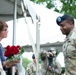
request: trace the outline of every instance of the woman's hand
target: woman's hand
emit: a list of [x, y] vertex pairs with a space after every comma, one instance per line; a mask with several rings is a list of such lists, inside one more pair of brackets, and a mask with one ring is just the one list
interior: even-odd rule
[[11, 62], [15, 63], [19, 63], [21, 61], [19, 60], [16, 60]]
[[7, 68], [14, 66], [21, 61], [19, 60], [14, 60], [16, 61], [11, 61], [9, 62], [5, 61], [4, 64], [4, 66], [9, 67]]

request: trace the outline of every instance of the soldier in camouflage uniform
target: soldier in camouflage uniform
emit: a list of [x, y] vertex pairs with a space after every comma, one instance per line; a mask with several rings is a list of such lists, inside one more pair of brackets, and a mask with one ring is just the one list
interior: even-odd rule
[[49, 52], [43, 51], [40, 52], [40, 56], [42, 61], [41, 66], [41, 75], [60, 75], [62, 70], [61, 67], [61, 66], [56, 58], [56, 49], [52, 48], [50, 49], [52, 50], [47, 51]]
[[[28, 64], [26, 71], [26, 75], [36, 75], [36, 59], [34, 53], [32, 56], [33, 61], [32, 62]], [[39, 71], [38, 69], [38, 75], [42, 75], [40, 73], [40, 64], [37, 65], [39, 65], [38, 67]]]
[[76, 75], [76, 30], [74, 24], [74, 19], [71, 15], [67, 14], [62, 16], [61, 16], [56, 19], [57, 24], [60, 26], [60, 31], [61, 29], [62, 34], [66, 35], [66, 36], [63, 46], [63, 50], [65, 62], [65, 67], [66, 67], [65, 71], [65, 75]]
[[32, 62], [28, 64], [26, 71], [26, 75], [36, 75], [36, 61], [34, 53], [32, 56], [33, 61]]

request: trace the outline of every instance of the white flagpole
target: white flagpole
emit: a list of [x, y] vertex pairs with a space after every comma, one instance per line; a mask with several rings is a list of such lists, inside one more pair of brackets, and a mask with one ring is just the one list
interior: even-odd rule
[[[16, 43], [16, 22], [17, 14], [16, 16], [17, 12], [17, 0], [14, 0], [14, 9], [13, 7], [14, 14], [13, 27], [13, 36], [12, 45], [15, 45]], [[12, 75], [15, 75], [15, 69], [16, 68], [12, 67]]]
[[36, 51], [37, 49], [36, 54], [37, 59], [36, 64], [37, 62], [36, 67], [36, 75], [40, 75], [39, 72], [39, 62], [38, 61], [39, 57], [40, 45], [40, 17], [36, 16], [37, 21], [36, 24]]

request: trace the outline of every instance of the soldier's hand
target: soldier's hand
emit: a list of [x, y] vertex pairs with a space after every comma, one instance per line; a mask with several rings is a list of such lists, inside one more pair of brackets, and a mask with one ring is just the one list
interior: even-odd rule
[[49, 58], [50, 55], [53, 56], [53, 53], [51, 52], [46, 52], [46, 53]]
[[51, 71], [52, 71], [52, 67], [50, 66], [47, 68]]

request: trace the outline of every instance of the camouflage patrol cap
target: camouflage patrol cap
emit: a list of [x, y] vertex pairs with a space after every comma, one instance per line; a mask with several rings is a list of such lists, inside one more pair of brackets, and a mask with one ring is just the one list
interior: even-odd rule
[[48, 52], [52, 52], [52, 53], [56, 54], [56, 49], [52, 47], [53, 48], [50, 48]]
[[35, 59], [35, 55], [33, 53], [32, 58], [33, 59]]
[[56, 22], [60, 27], [60, 23], [64, 21], [65, 20], [69, 20], [73, 22], [74, 22], [74, 20], [72, 16], [68, 14], [65, 14], [65, 15], [57, 17]]
[[56, 51], [56, 49], [52, 47], [52, 48], [49, 49], [52, 51]]

